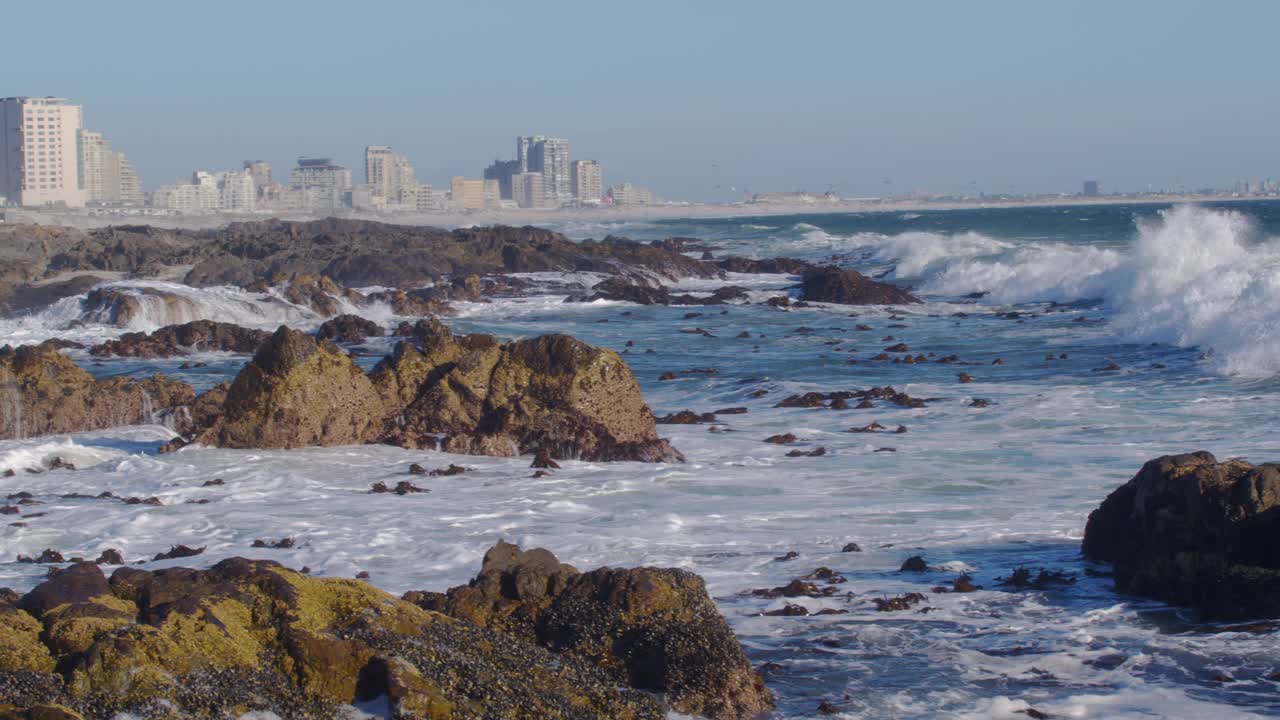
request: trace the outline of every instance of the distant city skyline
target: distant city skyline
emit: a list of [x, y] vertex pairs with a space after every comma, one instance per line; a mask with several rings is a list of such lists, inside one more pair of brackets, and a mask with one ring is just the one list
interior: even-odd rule
[[[535, 134], [571, 139], [574, 158], [598, 158], [612, 180], [641, 183], [670, 198], [724, 202], [755, 192], [830, 189], [846, 197], [904, 195], [918, 189], [941, 193], [1078, 192], [1084, 179], [1098, 179], [1106, 192], [1221, 187], [1267, 178], [1280, 163], [1269, 32], [1280, 20], [1280, 4], [1244, 1], [1218, 7], [1194, 2], [1081, 3], [1056, 6], [997, 1], [974, 5], [938, 2], [809, 3], [798, 9], [758, 2], [654, 3], [620, 21], [595, 3], [450, 5], [313, 3], [305, 6], [227, 1], [216, 9], [144, 2], [122, 6], [80, 3], [55, 16], [30, 3], [6, 9], [8, 55], [42, 60], [9, 64], [0, 96], [59, 96], [85, 107], [84, 127], [103, 133], [132, 163], [146, 190], [189, 177], [193, 169], [238, 170], [243, 159], [265, 159], [283, 171], [301, 156], [331, 157], [344, 167], [363, 168], [365, 146], [388, 145], [409, 159], [422, 182], [447, 188], [453, 176], [478, 177], [495, 158], [510, 158], [512, 136]], [[378, 25], [378, 64], [361, 63], [362, 24]], [[514, 63], [503, 48], [517, 48], [538, 37], [537, 66]], [[204, 63], [187, 56], [230, 44], [252, 48]], [[45, 52], [49, 32], [59, 38], [57, 53]]]

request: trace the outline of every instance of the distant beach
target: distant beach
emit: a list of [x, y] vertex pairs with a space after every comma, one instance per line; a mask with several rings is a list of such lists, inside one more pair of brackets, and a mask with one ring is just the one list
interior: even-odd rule
[[[1074, 196], [962, 201], [898, 200], [844, 200], [832, 202], [799, 203], [671, 204], [644, 206], [542, 210], [532, 209], [429, 213], [342, 213], [344, 217], [397, 224], [454, 227], [498, 225], [559, 225], [569, 223], [616, 223], [684, 219], [739, 218], [802, 214], [886, 213], [1015, 208], [1100, 206], [1155, 204], [1250, 202], [1280, 200], [1274, 197], [1241, 197], [1193, 194], [1161, 194], [1157, 195], [1087, 197]], [[310, 220], [318, 216], [293, 212], [244, 214], [156, 215], [84, 210], [64, 211], [11, 208], [4, 211], [7, 222], [70, 226], [85, 229], [111, 225], [144, 224], [165, 228], [207, 229], [220, 227], [232, 222], [245, 222], [276, 218], [291, 220]]]

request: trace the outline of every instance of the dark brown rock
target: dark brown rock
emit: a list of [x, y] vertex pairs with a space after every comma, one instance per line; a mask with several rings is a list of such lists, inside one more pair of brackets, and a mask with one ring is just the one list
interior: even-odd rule
[[316, 338], [346, 344], [362, 343], [367, 337], [381, 337], [386, 333], [379, 324], [356, 315], [344, 314], [332, 318], [321, 324], [316, 333]]
[[200, 320], [181, 324], [163, 327], [151, 333], [132, 332], [93, 347], [88, 351], [95, 356], [120, 356], [144, 358], [166, 358], [198, 352], [227, 352], [245, 354], [251, 354], [270, 337], [270, 333], [238, 326], [234, 324], [207, 320]]
[[447, 594], [421, 593], [414, 596], [426, 607], [534, 642], [569, 657], [585, 659], [611, 673], [617, 680], [632, 687], [662, 693], [675, 711], [723, 720], [748, 718], [769, 709], [772, 703], [760, 677], [756, 674], [697, 576], [681, 570], [650, 568], [624, 569], [603, 568], [583, 574], [560, 562], [550, 552], [539, 549], [525, 551], [501, 542], [487, 553], [480, 574], [466, 586], [450, 589]]
[[825, 266], [809, 271], [804, 275], [801, 287], [801, 298], [806, 301], [864, 305], [909, 304], [920, 303], [919, 299], [896, 285], [872, 280], [855, 271]]
[[928, 566], [925, 560], [920, 556], [912, 556], [902, 563], [900, 568], [900, 572], [924, 572], [928, 570]]
[[1089, 558], [1114, 564], [1117, 590], [1156, 597], [1174, 603], [1194, 606], [1210, 618], [1280, 617], [1280, 513], [1280, 464], [1256, 465], [1239, 460], [1219, 461], [1207, 451], [1167, 456], [1147, 462], [1131, 480], [1109, 495], [1099, 508], [1089, 515], [1082, 549]]

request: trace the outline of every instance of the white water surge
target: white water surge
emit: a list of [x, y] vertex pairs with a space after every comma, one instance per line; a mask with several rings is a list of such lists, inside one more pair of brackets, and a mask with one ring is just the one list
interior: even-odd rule
[[[1113, 312], [1111, 330], [1125, 341], [1166, 343], [1212, 351], [1214, 367], [1224, 373], [1265, 378], [1280, 372], [1280, 240], [1259, 237], [1246, 215], [1234, 211], [1181, 206], [1161, 212], [1157, 220], [1139, 221], [1132, 245], [1119, 248], [1060, 242], [1020, 242], [1000, 240], [970, 232], [948, 235], [914, 231], [893, 236], [858, 234], [846, 239], [840, 251], [864, 250], [871, 261], [891, 267], [890, 277], [917, 283], [923, 293], [953, 297], [985, 292], [984, 302], [1005, 305], [1043, 301], [1068, 302], [1099, 299]], [[837, 241], [819, 230], [826, 243]]]

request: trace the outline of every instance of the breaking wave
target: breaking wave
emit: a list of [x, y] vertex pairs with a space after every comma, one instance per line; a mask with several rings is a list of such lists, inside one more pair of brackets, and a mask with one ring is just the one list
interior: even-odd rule
[[866, 234], [851, 238], [870, 262], [890, 266], [889, 277], [912, 282], [925, 294], [958, 296], [985, 292], [984, 303], [1005, 304], [1045, 301], [1103, 300], [1112, 314], [1112, 327], [1127, 340], [1199, 347], [1212, 352], [1212, 362], [1220, 372], [1249, 376], [1269, 376], [1280, 372], [1280, 240], [1259, 237], [1249, 217], [1241, 213], [1187, 205], [1161, 211], [1156, 218], [1138, 222], [1132, 245], [1122, 248], [1051, 242], [1010, 242], [975, 233], [944, 234], [916, 232], [890, 236]]

